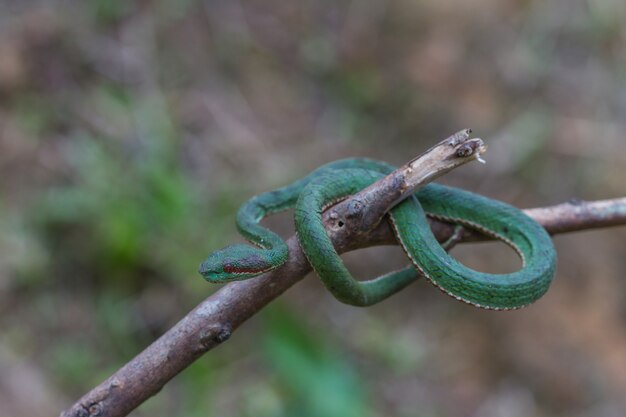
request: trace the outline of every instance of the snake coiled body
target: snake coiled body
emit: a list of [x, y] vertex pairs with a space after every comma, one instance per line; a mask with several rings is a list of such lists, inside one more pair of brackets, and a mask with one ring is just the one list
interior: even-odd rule
[[[303, 250], [312, 266], [332, 294], [344, 303], [361, 306], [377, 303], [411, 283], [421, 274], [447, 294], [457, 299], [479, 307], [491, 309], [516, 309], [532, 303], [546, 292], [555, 274], [556, 255], [551, 239], [543, 228], [520, 210], [504, 203], [462, 190], [430, 183], [389, 211], [389, 218], [400, 244], [411, 261], [412, 266], [368, 281], [359, 281], [353, 278], [335, 250], [322, 222], [322, 212], [330, 204], [358, 192], [392, 171], [394, 167], [383, 162], [360, 158], [354, 158], [334, 162], [323, 166], [288, 186], [256, 196], [244, 203], [237, 215], [237, 227], [243, 235], [258, 246], [233, 245], [213, 253], [201, 264], [200, 273], [210, 282], [223, 282], [250, 278], [278, 267], [284, 263], [288, 255], [286, 244], [278, 235], [259, 225], [259, 221], [269, 214], [295, 207], [295, 221], [297, 234]], [[512, 247], [522, 258], [523, 265], [520, 270], [507, 274], [492, 274], [475, 271], [462, 264], [448, 254], [437, 241], [428, 224], [427, 216], [473, 229], [504, 242]]]

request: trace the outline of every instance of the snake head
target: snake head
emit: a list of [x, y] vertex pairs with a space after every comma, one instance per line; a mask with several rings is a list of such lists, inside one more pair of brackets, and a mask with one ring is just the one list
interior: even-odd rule
[[267, 251], [241, 244], [237, 244], [221, 249], [210, 254], [201, 264], [199, 270], [200, 274], [209, 282], [218, 283], [248, 279], [268, 271], [278, 266], [269, 261]]

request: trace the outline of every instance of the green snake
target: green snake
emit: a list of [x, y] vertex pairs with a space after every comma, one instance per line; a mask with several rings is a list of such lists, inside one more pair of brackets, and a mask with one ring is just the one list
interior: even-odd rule
[[[334, 248], [322, 221], [322, 212], [336, 202], [358, 192], [394, 170], [393, 166], [383, 162], [362, 158], [352, 158], [333, 162], [320, 167], [305, 177], [287, 186], [255, 196], [242, 205], [237, 214], [236, 224], [240, 233], [257, 247], [241, 244], [233, 245], [211, 253], [201, 265], [199, 271], [208, 282], [224, 282], [248, 279], [279, 267], [288, 259], [288, 247], [282, 238], [258, 223], [266, 216], [295, 207], [295, 222], [298, 239], [309, 262], [330, 292], [341, 302], [359, 306], [367, 306], [379, 302], [413, 282], [421, 274], [445, 293], [459, 300], [482, 308], [504, 310], [520, 308], [534, 302], [546, 292], [554, 276], [556, 267], [556, 253], [550, 237], [542, 227], [520, 210], [507, 204], [459, 189], [432, 183], [425, 186], [389, 211], [390, 221], [399, 243], [411, 261], [412, 266], [368, 281], [359, 281], [353, 278]], [[449, 255], [433, 235], [427, 217], [469, 228], [504, 242], [513, 248], [522, 260], [522, 268], [516, 272], [504, 274], [483, 273], [470, 269]]]

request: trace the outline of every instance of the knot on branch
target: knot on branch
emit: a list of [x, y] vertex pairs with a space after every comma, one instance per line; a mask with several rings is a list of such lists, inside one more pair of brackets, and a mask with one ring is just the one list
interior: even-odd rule
[[216, 345], [220, 344], [224, 342], [229, 339], [232, 334], [232, 327], [228, 325], [223, 325], [219, 326], [212, 326], [201, 335], [200, 338], [201, 351], [205, 351], [210, 349]]

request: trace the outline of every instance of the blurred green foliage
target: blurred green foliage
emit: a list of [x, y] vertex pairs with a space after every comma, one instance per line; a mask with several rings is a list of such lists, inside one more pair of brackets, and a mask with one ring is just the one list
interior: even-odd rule
[[[112, 138], [82, 134], [75, 138], [65, 152], [71, 173], [66, 183], [50, 187], [33, 208], [38, 227], [50, 242], [53, 250], [61, 254], [74, 252], [80, 245], [80, 253], [75, 253], [75, 259], [93, 266], [98, 273], [107, 280], [107, 286], [132, 285], [132, 279], [142, 279], [138, 271], [149, 269], [163, 277], [170, 276], [175, 268], [162, 261], [164, 255], [173, 256], [177, 250], [177, 244], [163, 245], [160, 241], [180, 242], [190, 226], [189, 221], [195, 202], [176, 159], [174, 135], [168, 116], [153, 98], [140, 101], [132, 100], [121, 91], [113, 89], [103, 89], [98, 92], [97, 102], [106, 108], [108, 115], [125, 115], [132, 110], [133, 116], [137, 118], [137, 137], [130, 144], [116, 144]], [[63, 239], [54, 240], [64, 228]], [[74, 235], [76, 239], [67, 239], [68, 235]]]
[[365, 389], [347, 355], [342, 354], [332, 347], [321, 331], [302, 324], [303, 320], [288, 309], [274, 307], [265, 312], [264, 316], [268, 334], [264, 338], [264, 352], [269, 364], [275, 371], [280, 386], [287, 394], [284, 399], [286, 409], [280, 416], [292, 416], [318, 417], [331, 415], [341, 417], [369, 416]]

